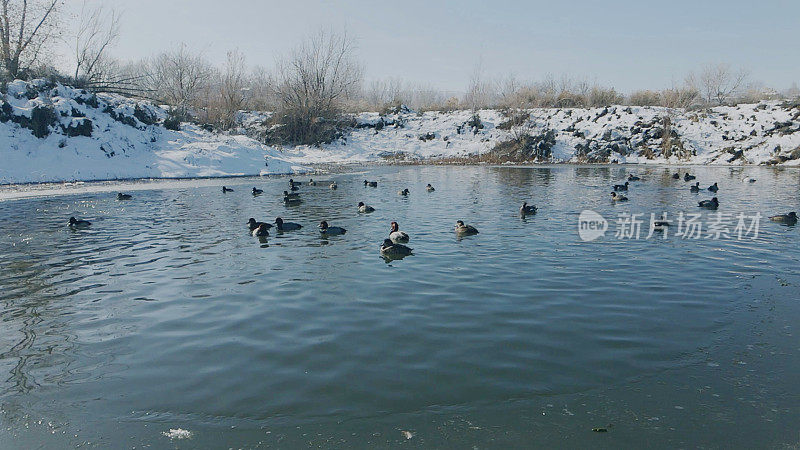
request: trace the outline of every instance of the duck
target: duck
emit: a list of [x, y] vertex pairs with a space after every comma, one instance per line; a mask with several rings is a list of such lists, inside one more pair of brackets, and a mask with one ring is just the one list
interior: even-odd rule
[[259, 222], [254, 219], [255, 218], [250, 218], [248, 222], [248, 227], [251, 232], [256, 229], [260, 227], [261, 225], [265, 225], [268, 229], [272, 227], [272, 225], [264, 222]]
[[327, 235], [342, 235], [346, 233], [346, 229], [336, 226], [329, 226], [327, 221], [321, 221], [319, 225], [319, 229], [320, 233]]
[[412, 254], [412, 249], [404, 245], [392, 242], [389, 238], [385, 239], [380, 247], [381, 254], [386, 256], [393, 257], [400, 257], [407, 256]]
[[717, 209], [719, 205], [719, 201], [718, 201], [717, 197], [714, 197], [710, 200], [705, 200], [701, 201], [698, 203], [699, 207], [709, 209]]
[[306, 183], [310, 186], [316, 186], [317, 184], [317, 182], [312, 179], [309, 179], [308, 183]]
[[298, 196], [285, 196], [283, 199], [284, 204], [287, 206], [295, 206], [300, 204], [304, 201]]
[[519, 210], [521, 215], [523, 215], [536, 214], [537, 210], [537, 206], [528, 205], [527, 202], [523, 202], [523, 203]]
[[707, 188], [708, 191], [716, 193], [718, 190], [718, 186], [716, 182], [715, 183]]
[[696, 179], [696, 177], [691, 175], [687, 172], [684, 176], [684, 181], [688, 182], [689, 181]]
[[627, 181], [623, 184], [614, 185], [613, 187], [615, 191], [627, 191], [628, 189], [629, 182]]
[[671, 224], [667, 219], [667, 215], [666, 213], [662, 213], [661, 219], [653, 221], [653, 229], [656, 231], [665, 231]]
[[454, 230], [458, 235], [474, 235], [480, 232], [474, 227], [470, 225], [465, 225], [462, 220], [458, 220], [455, 225]]
[[269, 230], [268, 232], [269, 227], [268, 224], [264, 223], [260, 223], [259, 226], [251, 231], [252, 236], [257, 237], [265, 237], [269, 236]]
[[289, 198], [299, 198], [300, 193], [293, 192], [283, 191], [284, 199]]
[[742, 179], [742, 182], [753, 183], [755, 183], [757, 180], [754, 178], [750, 177], [746, 177]]
[[798, 217], [796, 212], [788, 212], [790, 213], [771, 216], [768, 218], [772, 221], [789, 225], [795, 225], [798, 221]]
[[225, 193], [232, 192], [235, 191], [231, 188], [225, 187], [227, 186], [222, 186], [222, 192]]
[[410, 238], [408, 234], [404, 232], [399, 230], [399, 226], [398, 223], [393, 221], [391, 224], [389, 238], [391, 242], [398, 243], [405, 243], [409, 242]]
[[405, 188], [407, 189], [405, 189], [398, 191], [398, 195], [406, 196], [410, 193], [409, 189]]
[[334, 190], [338, 189], [338, 186], [336, 182], [335, 181], [331, 183], [329, 187], [330, 187], [330, 189]]
[[79, 220], [74, 217], [70, 217], [69, 220], [69, 226], [72, 228], [85, 228], [90, 226], [91, 222], [84, 220]]
[[285, 222], [279, 217], [275, 219], [276, 229], [280, 231], [292, 231], [301, 229], [302, 227], [301, 225], [296, 223], [290, 222]]
[[377, 181], [369, 181], [365, 179], [364, 182], [364, 186], [367, 187], [377, 187]]
[[611, 192], [612, 201], [616, 201], [620, 202], [624, 201], [628, 201], [628, 199], [626, 196], [619, 194], [618, 194], [615, 192]]
[[632, 174], [629, 174], [628, 179], [628, 181], [640, 181], [641, 179], [641, 178]]
[[427, 192], [434, 192], [435, 190], [435, 189], [431, 184], [427, 184], [426, 189]]
[[367, 205], [362, 202], [358, 202], [358, 212], [361, 213], [371, 213], [375, 211], [375, 209], [371, 206]]
[[680, 179], [680, 174], [678, 173], [676, 173], [672, 175], [672, 178], [675, 179]]
[[690, 191], [694, 193], [698, 193], [700, 191], [699, 182], [696, 182], [695, 185], [690, 186]]
[[120, 193], [118, 193], [117, 196], [117, 200], [128, 200], [132, 199], [132, 196], [128, 194]]
[[252, 193], [254, 196], [263, 194], [263, 190], [259, 189], [258, 190], [255, 186], [254, 188], [253, 186]]
[[299, 189], [299, 187], [295, 185], [294, 185], [290, 187], [290, 190], [293, 191], [298, 191]]
[[299, 186], [302, 183], [296, 182], [290, 178], [289, 181], [290, 188], [294, 188]]

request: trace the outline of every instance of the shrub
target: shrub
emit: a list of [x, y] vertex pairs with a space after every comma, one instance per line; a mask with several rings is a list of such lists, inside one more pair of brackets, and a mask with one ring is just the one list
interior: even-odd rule
[[635, 106], [656, 106], [661, 104], [661, 96], [658, 92], [647, 90], [640, 90], [632, 93], [630, 95], [629, 103]]
[[91, 120], [87, 118], [73, 120], [67, 127], [62, 126], [62, 129], [65, 134], [70, 137], [81, 136], [91, 137], [93, 129], [93, 124]]
[[50, 134], [50, 127], [58, 123], [58, 117], [53, 108], [48, 106], [38, 106], [33, 109], [30, 120], [28, 122], [27, 127], [31, 130], [32, 134], [38, 138], [44, 138]]
[[146, 125], [152, 125], [156, 123], [157, 119], [155, 115], [149, 109], [141, 107], [138, 103], [135, 106], [134, 117], [142, 123]]
[[181, 121], [179, 117], [171, 114], [164, 120], [163, 124], [164, 128], [174, 131], [181, 131]]

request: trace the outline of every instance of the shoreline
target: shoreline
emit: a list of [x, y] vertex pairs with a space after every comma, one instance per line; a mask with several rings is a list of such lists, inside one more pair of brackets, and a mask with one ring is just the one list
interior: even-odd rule
[[500, 164], [484, 162], [463, 163], [449, 162], [445, 163], [428, 160], [410, 163], [381, 161], [358, 163], [335, 163], [325, 164], [319, 163], [307, 166], [312, 170], [305, 173], [235, 175], [196, 177], [157, 177], [59, 181], [12, 183], [0, 184], [0, 202], [42, 197], [68, 195], [80, 193], [99, 193], [121, 191], [135, 191], [165, 188], [221, 186], [224, 180], [267, 179], [315, 175], [327, 175], [347, 173], [355, 173], [362, 169], [381, 167], [398, 167], [402, 166], [413, 167], [423, 166], [442, 167], [485, 167], [526, 169], [537, 168], [545, 169], [561, 167], [588, 168], [607, 167], [651, 169], [709, 168], [718, 169], [748, 168], [771, 169], [775, 171], [791, 170], [800, 171], [800, 166], [766, 165], [745, 165], [673, 164], [657, 163], [651, 164], [629, 163], [573, 163], [569, 162], [531, 163], [510, 163]]

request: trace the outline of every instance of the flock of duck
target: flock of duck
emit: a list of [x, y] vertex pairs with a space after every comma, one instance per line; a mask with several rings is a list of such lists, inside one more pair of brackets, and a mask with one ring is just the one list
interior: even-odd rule
[[[626, 196], [617, 192], [623, 191], [627, 192], [631, 182], [640, 181], [641, 178], [629, 173], [627, 181], [623, 184], [615, 184], [611, 193], [612, 201], [619, 202], [629, 201]], [[768, 218], [772, 221], [789, 225], [795, 225], [798, 220], [797, 212], [788, 212], [790, 213], [771, 216]], [[698, 206], [705, 209], [716, 210], [720, 204], [718, 199], [715, 195], [713, 198], [699, 201]], [[691, 175], [687, 172], [681, 178], [680, 173], [673, 173], [672, 179], [679, 180], [683, 178], [684, 183], [696, 180], [696, 176]], [[654, 222], [654, 228], [657, 230], [662, 230], [671, 225], [662, 214], [662, 219]], [[707, 191], [716, 194], [719, 190], [718, 182], [715, 182], [706, 188]], [[702, 189], [699, 182], [695, 182], [690, 188], [690, 193], [699, 193]], [[749, 178], [745, 180], [750, 183], [754, 183], [757, 180]]]
[[[389, 235], [380, 246], [380, 253], [389, 258], [399, 258], [412, 254], [412, 249], [405, 245], [410, 239], [408, 234], [400, 230], [397, 222], [393, 221], [390, 225]], [[273, 223], [263, 222], [250, 218], [247, 225], [252, 236], [262, 238], [269, 236], [269, 230], [274, 227], [278, 232], [289, 232], [299, 230], [303, 227], [297, 223], [284, 221], [281, 217], [277, 217]], [[283, 191], [283, 201], [287, 206], [301, 204], [302, 200], [298, 191], [302, 183], [289, 179], [289, 189]], [[624, 184], [615, 184], [611, 193], [612, 201], [623, 202], [629, 199], [620, 192], [628, 192], [632, 182], [641, 181], [640, 177], [630, 174]], [[324, 236], [343, 235], [348, 231], [344, 228], [330, 225], [324, 220], [318, 224], [319, 232]], [[459, 237], [475, 235], [480, 232], [474, 227], [458, 219], [453, 230]], [[772, 221], [794, 226], [798, 220], [796, 211], [768, 217]], [[700, 208], [715, 210], [719, 207], [719, 199], [715, 196], [710, 199], [697, 202]], [[89, 228], [91, 222], [70, 217], [68, 226], [75, 229]], [[524, 202], [519, 209], [520, 216], [537, 214], [537, 207]], [[357, 212], [366, 214], [374, 212], [375, 208], [360, 201], [357, 206]], [[671, 225], [663, 215], [661, 219], [654, 222], [654, 229], [664, 230]], [[701, 190], [699, 181], [690, 186], [690, 192], [698, 194]], [[130, 194], [118, 193], [116, 198], [121, 201], [133, 199]], [[716, 182], [705, 189], [715, 194], [720, 190]], [[695, 176], [685, 173], [682, 178], [685, 183], [695, 180]], [[364, 180], [364, 187], [377, 187], [379, 182]], [[252, 196], [263, 195], [264, 190], [252, 187]], [[406, 196], [410, 194], [409, 188], [398, 191], [398, 195]], [[222, 193], [234, 192], [232, 188], [222, 186]], [[333, 191], [339, 187], [335, 181], [328, 185]], [[307, 186], [318, 186], [316, 181], [308, 179]], [[426, 192], [434, 192], [435, 188], [427, 183]], [[671, 178], [681, 180], [680, 173], [674, 173]], [[747, 179], [751, 184], [755, 179]]]
[[[380, 246], [380, 253], [384, 256], [390, 258], [401, 258], [412, 254], [412, 249], [404, 244], [408, 243], [410, 239], [409, 235], [399, 229], [399, 224], [393, 220], [390, 225], [389, 236], [385, 238]], [[273, 223], [256, 221], [255, 218], [250, 218], [247, 223], [249, 230], [254, 237], [269, 237], [269, 230], [273, 227], [280, 232], [294, 231], [302, 229], [302, 225], [296, 223], [284, 221], [281, 217], [277, 217]], [[296, 205], [303, 202], [298, 191], [302, 183], [289, 179], [289, 189], [283, 191], [283, 202], [287, 205]], [[319, 232], [324, 236], [344, 235], [347, 231], [344, 227], [330, 226], [327, 221], [322, 220], [318, 226]], [[474, 226], [465, 224], [462, 220], [458, 220], [454, 228], [455, 233], [459, 236], [477, 235], [479, 232]], [[357, 212], [365, 214], [374, 212], [375, 208], [360, 201], [357, 205]], [[536, 207], [524, 203], [520, 211], [524, 214], [532, 214], [536, 212]], [[364, 187], [378, 187], [378, 181], [364, 180]], [[253, 187], [252, 196], [258, 196], [263, 194], [263, 190]], [[405, 196], [410, 195], [410, 190], [406, 188], [398, 191], [398, 195]], [[427, 184], [425, 188], [427, 192], [434, 192], [435, 188], [431, 184]], [[306, 185], [311, 186], [317, 186], [317, 182], [310, 178]], [[223, 186], [222, 193], [233, 192], [233, 189]], [[338, 186], [336, 182], [332, 182], [328, 188], [335, 190]]]

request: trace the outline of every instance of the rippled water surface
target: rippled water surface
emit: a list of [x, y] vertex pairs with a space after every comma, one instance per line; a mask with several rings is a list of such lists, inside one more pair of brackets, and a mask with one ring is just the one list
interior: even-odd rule
[[[700, 213], [695, 203], [710, 193], [690, 194], [687, 183], [670, 178], [676, 168], [582, 167], [522, 168], [424, 167], [378, 167], [355, 173], [319, 175], [320, 185], [301, 187], [302, 205], [286, 207], [280, 200], [287, 178], [93, 184], [56, 192], [27, 187], [0, 188], [0, 303], [0, 448], [66, 447], [153, 448], [434, 447], [775, 447], [800, 445], [799, 229], [761, 221], [758, 235], [717, 240], [646, 237], [650, 213]], [[771, 215], [800, 209], [800, 171], [762, 168], [689, 168], [704, 186], [718, 181], [721, 214]], [[377, 250], [394, 219], [411, 237], [412, 256], [387, 263]], [[247, 218], [273, 221], [276, 216], [305, 225], [302, 230], [257, 240], [245, 228]], [[578, 214], [585, 209], [595, 210], [611, 222], [606, 236], [592, 243], [578, 238]], [[645, 213], [641, 240], [614, 238], [618, 214]], [[630, 188], [627, 204], [612, 204], [608, 192], [630, 171], [643, 177]], [[458, 218], [479, 228], [479, 235], [458, 240], [451, 227]], [[315, 226], [322, 219], [348, 230], [345, 236], [322, 238]], [[93, 221], [91, 229], [76, 231], [64, 226], [71, 215]], [[522, 199], [539, 206], [539, 214], [522, 219], [517, 212]], [[362, 200], [378, 209], [374, 214], [357, 214], [355, 205]], [[131, 192], [133, 201], [116, 201], [117, 190]], [[170, 429], [188, 430], [192, 437], [167, 436]], [[266, 191], [258, 198], [249, 194], [253, 185]], [[364, 187], [363, 179], [378, 180], [378, 188]], [[236, 190], [222, 195], [222, 183]], [[408, 198], [396, 193], [408, 186]]]

